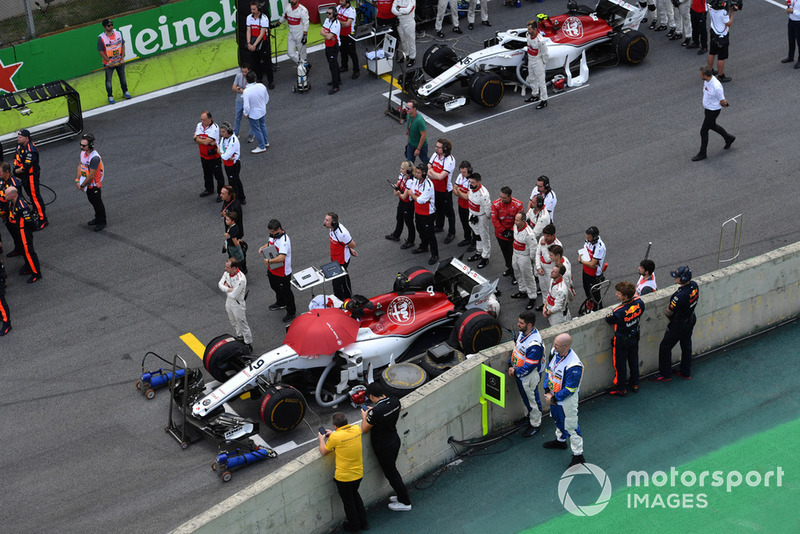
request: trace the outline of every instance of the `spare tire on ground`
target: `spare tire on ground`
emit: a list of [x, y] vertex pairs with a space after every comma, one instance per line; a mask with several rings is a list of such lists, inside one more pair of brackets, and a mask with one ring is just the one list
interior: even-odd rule
[[460, 347], [465, 354], [473, 354], [494, 346], [500, 343], [502, 339], [502, 329], [498, 320], [479, 308], [468, 309], [456, 320], [450, 340], [450, 346]]
[[207, 344], [203, 358], [203, 362], [206, 369], [214, 379], [224, 382], [243, 369], [246, 365], [245, 357], [251, 353], [245, 344], [229, 334], [224, 334], [213, 339]]
[[291, 386], [279, 383], [271, 386], [266, 391], [260, 406], [259, 415], [262, 421], [271, 429], [277, 432], [286, 432], [292, 430], [302, 421], [307, 407], [305, 399], [299, 391]]
[[435, 378], [462, 362], [466, 361], [466, 356], [463, 352], [457, 351], [453, 351], [451, 357], [442, 361], [436, 361], [428, 350], [418, 362], [420, 366], [424, 369], [430, 378]]
[[411, 363], [398, 363], [385, 369], [381, 374], [381, 381], [387, 396], [402, 397], [413, 391], [425, 383], [428, 377], [424, 369], [418, 365]]

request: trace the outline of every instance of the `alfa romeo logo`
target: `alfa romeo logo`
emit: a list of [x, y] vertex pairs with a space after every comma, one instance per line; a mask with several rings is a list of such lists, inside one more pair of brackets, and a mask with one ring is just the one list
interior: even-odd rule
[[401, 296], [395, 298], [390, 304], [387, 310], [387, 315], [392, 322], [399, 325], [404, 325], [413, 323], [415, 317], [413, 301], [407, 297]]
[[[566, 510], [572, 514], [578, 516], [593, 516], [599, 514], [607, 505], [610, 499], [612, 492], [610, 480], [603, 469], [593, 464], [588, 463], [584, 464], [576, 464], [565, 471], [560, 480], [558, 487], [558, 493], [560, 501]], [[584, 475], [593, 475], [602, 488], [600, 495], [594, 505], [579, 506], [574, 503], [568, 492], [569, 485], [574, 477]]]
[[583, 28], [582, 23], [580, 19], [576, 17], [568, 17], [562, 25], [562, 33], [567, 36], [573, 39], [580, 39], [583, 35]]

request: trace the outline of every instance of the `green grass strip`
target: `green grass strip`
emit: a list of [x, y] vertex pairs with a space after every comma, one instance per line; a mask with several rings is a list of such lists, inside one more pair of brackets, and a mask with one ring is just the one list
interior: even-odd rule
[[[158, 55], [147, 59], [132, 61], [126, 65], [126, 75], [129, 91], [134, 97], [235, 68], [238, 64], [237, 45], [232, 35]], [[59, 119], [66, 121], [67, 112], [66, 99], [59, 99], [31, 105], [32, 115], [24, 116], [13, 110], [0, 113], [0, 135]], [[89, 110], [108, 105], [105, 89], [105, 73], [101, 70], [90, 74], [67, 81], [79, 92], [83, 112]], [[285, 25], [277, 29], [278, 54], [286, 53], [286, 39], [288, 31]], [[319, 31], [319, 25], [311, 25], [309, 29], [309, 47], [322, 41]], [[123, 96], [115, 73], [112, 82], [115, 100], [121, 101]]]
[[[677, 468], [679, 475], [689, 470], [698, 475], [704, 471], [722, 471], [726, 481], [731, 471], [737, 471], [745, 477], [752, 470], [762, 476], [769, 471], [775, 472], [779, 466], [783, 469], [782, 486], [776, 488], [776, 476], [771, 477], [769, 486], [748, 486], [746, 480], [728, 492], [725, 483], [720, 487], [710, 487], [712, 478], [707, 477], [705, 487], [684, 487], [679, 481], [676, 487], [627, 487], [627, 481], [612, 479], [612, 483], [625, 488], [613, 494], [607, 507], [596, 516], [580, 517], [566, 513], [525, 531], [532, 533], [544, 532], [641, 533], [657, 532], [682, 534], [692, 532], [732, 533], [749, 532], [800, 532], [800, 456], [796, 453], [800, 438], [800, 419], [733, 443]], [[667, 503], [669, 494], [690, 495], [694, 508], [669, 507]], [[632, 502], [634, 494], [640, 498], [647, 493], [651, 506], [647, 507], [640, 503], [634, 508]], [[697, 507], [699, 494], [705, 494], [706, 507]], [[665, 506], [652, 506], [656, 495], [660, 495]]]

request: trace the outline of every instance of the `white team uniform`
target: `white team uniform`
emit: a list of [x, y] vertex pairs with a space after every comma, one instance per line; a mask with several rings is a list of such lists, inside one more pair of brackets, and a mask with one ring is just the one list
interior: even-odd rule
[[287, 3], [283, 13], [279, 20], [281, 24], [287, 21], [289, 30], [287, 40], [287, 55], [295, 64], [306, 63], [307, 59], [307, 45], [302, 43], [303, 34], [307, 34], [309, 27], [309, 14], [307, 8], [298, 2], [297, 8], [292, 8], [291, 4]]
[[393, 14], [397, 16], [398, 20], [398, 31], [400, 39], [401, 51], [410, 59], [414, 60], [416, 57], [416, 23], [415, 18], [416, 0], [394, 0], [391, 10]]
[[565, 279], [563, 277], [554, 281], [549, 288], [547, 297], [544, 304], [545, 308], [551, 313], [548, 317], [550, 326], [561, 324], [571, 320], [571, 315], [568, 306], [568, 298], [569, 290]]
[[550, 212], [545, 208], [540, 211], [538, 216], [533, 209], [529, 209], [526, 216], [528, 221], [534, 232], [534, 234], [537, 244], [540, 238], [541, 239], [543, 230], [545, 226], [551, 223]]
[[549, 58], [549, 53], [545, 38], [539, 33], [533, 39], [528, 35], [526, 35], [527, 43], [528, 71], [528, 76], [525, 82], [531, 87], [532, 93], [538, 93], [539, 98], [545, 102], [547, 99], [547, 90], [545, 76], [545, 67]]
[[534, 234], [533, 229], [526, 224], [522, 230], [518, 230], [516, 223], [513, 228], [514, 233], [512, 261], [512, 267], [514, 271], [514, 275], [518, 283], [519, 291], [527, 294], [529, 299], [536, 299], [536, 285], [534, 277], [532, 263], [535, 259], [537, 248], [537, 244]]
[[489, 259], [491, 250], [491, 236], [493, 228], [491, 220], [491, 199], [490, 194], [486, 188], [481, 185], [477, 191], [469, 190], [470, 217], [477, 216], [479, 221], [476, 223], [470, 222], [470, 226], [473, 231], [479, 238], [476, 242], [476, 252], [480, 254], [483, 259]]
[[[550, 275], [553, 265], [551, 261], [548, 249], [549, 245], [554, 244], [562, 245], [561, 243], [557, 238], [552, 242], [554, 243], [546, 244], [544, 236], [538, 242], [535, 260], [536, 277], [537, 275], [539, 283], [539, 288], [543, 296], [543, 300], [546, 298], [550, 285], [551, 280]], [[540, 274], [538, 269], [542, 269], [543, 272]]]
[[246, 277], [240, 270], [236, 275], [230, 276], [226, 271], [223, 275], [218, 284], [219, 289], [227, 295], [226, 304], [226, 310], [231, 324], [234, 328], [236, 332], [236, 336], [242, 338], [245, 344], [252, 344], [252, 334], [246, 319], [246, 306], [245, 297], [247, 284]]
[[458, 7], [457, 0], [438, 0], [436, 20], [435, 23], [435, 31], [441, 31], [442, 29], [443, 20], [448, 4], [450, 7], [450, 12], [453, 28], [458, 28], [459, 24], [458, 19]]

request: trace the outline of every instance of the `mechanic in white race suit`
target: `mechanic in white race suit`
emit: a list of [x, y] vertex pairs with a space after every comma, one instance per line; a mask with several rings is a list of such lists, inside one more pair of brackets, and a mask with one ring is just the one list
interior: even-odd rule
[[572, 318], [568, 307], [569, 295], [569, 289], [566, 278], [565, 280], [566, 268], [563, 264], [553, 265], [550, 274], [552, 280], [548, 292], [544, 302], [543, 313], [548, 319], [550, 326], [554, 326], [568, 322]]
[[436, 35], [440, 38], [445, 38], [442, 29], [443, 19], [446, 13], [448, 3], [450, 8], [450, 15], [454, 33], [462, 33], [462, 31], [459, 27], [458, 12], [458, 5], [457, 0], [438, 0], [436, 20], [435, 21], [435, 27]]
[[542, 338], [535, 326], [536, 313], [532, 311], [525, 311], [519, 315], [517, 327], [518, 331], [515, 342], [515, 347], [508, 362], [508, 375], [514, 378], [524, 404], [528, 411], [529, 426], [523, 433], [523, 437], [530, 437], [537, 432], [541, 424], [542, 416], [541, 411], [542, 407], [538, 391], [539, 384], [544, 365], [544, 356], [545, 350]]
[[571, 348], [571, 338], [569, 334], [563, 333], [556, 336], [545, 375], [544, 390], [546, 399], [550, 405], [550, 414], [556, 426], [556, 439], [543, 444], [543, 448], [554, 449], [567, 449], [566, 439], [569, 438], [573, 456], [569, 466], [585, 462], [583, 455], [583, 441], [578, 420], [579, 391], [583, 370], [583, 364]]
[[687, 47], [691, 40], [692, 30], [690, 13], [691, 1], [689, 0], [672, 0], [674, 16], [674, 20], [676, 24], [676, 29], [674, 34], [668, 38], [671, 40], [676, 40], [683, 39], [682, 45]]
[[247, 290], [247, 283], [246, 276], [239, 270], [239, 262], [233, 258], [228, 258], [225, 264], [225, 272], [222, 276], [218, 284], [219, 289], [226, 294], [227, 298], [225, 307], [231, 324], [235, 330], [237, 339], [238, 338], [251, 349], [252, 339], [251, 331], [246, 318], [246, 305], [245, 298]]
[[518, 283], [518, 292], [510, 296], [514, 298], [529, 298], [526, 309], [534, 309], [537, 293], [536, 284], [534, 277], [532, 263], [535, 259], [537, 251], [537, 243], [535, 237], [534, 230], [528, 225], [524, 215], [520, 212], [516, 214], [513, 231], [514, 235], [512, 246], [512, 265], [515, 277]]
[[[416, 30], [415, 12], [416, 4], [416, 0], [394, 0], [392, 5], [391, 12], [397, 16], [399, 22], [398, 27], [398, 31], [400, 38], [400, 43], [401, 51], [407, 59], [407, 67], [413, 66], [416, 60], [416, 44], [415, 40]], [[403, 56], [398, 56], [398, 61], [402, 60]]]
[[309, 14], [307, 8], [298, 2], [300, 0], [289, 0], [289, 6], [284, 8], [284, 11], [279, 20], [280, 24], [288, 23], [287, 56], [297, 65], [307, 65], [307, 35], [309, 27]]
[[532, 94], [525, 102], [532, 102], [541, 100], [535, 109], [541, 109], [547, 106], [547, 91], [545, 75], [545, 69], [549, 56], [548, 47], [543, 36], [538, 31], [539, 24], [538, 20], [529, 20], [527, 25], [528, 31], [526, 36], [527, 40], [528, 74], [526, 82], [531, 88]]
[[486, 264], [490, 256], [491, 248], [491, 235], [493, 227], [491, 221], [491, 198], [487, 188], [482, 185], [481, 181], [482, 179], [480, 173], [472, 173], [469, 177], [470, 184], [469, 201], [470, 216], [469, 221], [470, 227], [476, 237], [476, 253], [467, 260], [474, 261], [481, 259], [481, 263]]
[[533, 230], [535, 238], [537, 243], [541, 239], [543, 230], [548, 224], [551, 224], [550, 212], [545, 207], [544, 196], [536, 194], [531, 200], [529, 209], [527, 213], [527, 223]]

